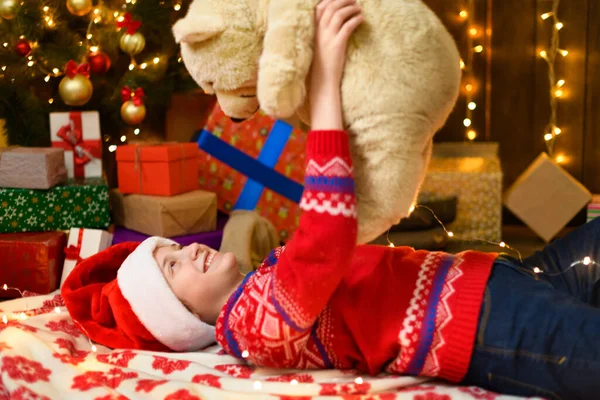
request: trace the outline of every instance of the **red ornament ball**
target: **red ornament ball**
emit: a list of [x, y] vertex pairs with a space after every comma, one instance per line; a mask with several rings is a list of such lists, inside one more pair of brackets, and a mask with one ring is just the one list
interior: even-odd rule
[[111, 61], [109, 57], [104, 53], [100, 51], [95, 51], [97, 52], [90, 53], [88, 57], [88, 61], [90, 68], [91, 73], [96, 74], [104, 74], [109, 70], [111, 65]]
[[29, 41], [24, 38], [20, 38], [15, 45], [14, 49], [16, 53], [23, 57], [27, 57], [31, 52], [31, 46], [29, 42]]

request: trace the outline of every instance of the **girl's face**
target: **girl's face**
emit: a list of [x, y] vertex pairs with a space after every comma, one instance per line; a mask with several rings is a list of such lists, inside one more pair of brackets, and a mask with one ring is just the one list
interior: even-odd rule
[[195, 243], [185, 247], [176, 245], [161, 247], [155, 250], [154, 257], [166, 280], [176, 297], [204, 322], [214, 325], [222, 308], [231, 294], [239, 285], [243, 278], [237, 267], [237, 261], [233, 253], [221, 253], [206, 246]]

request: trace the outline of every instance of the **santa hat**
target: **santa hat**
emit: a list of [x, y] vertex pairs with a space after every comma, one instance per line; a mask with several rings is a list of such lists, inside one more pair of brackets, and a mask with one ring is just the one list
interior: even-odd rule
[[62, 295], [66, 306], [72, 318], [80, 330], [94, 341], [112, 348], [129, 348], [162, 351], [191, 351], [200, 349], [215, 342], [214, 327], [205, 323], [187, 309], [177, 298], [171, 290], [154, 258], [153, 252], [157, 247], [168, 246], [176, 243], [170, 240], [156, 237], [151, 237], [140, 244], [136, 243], [124, 243], [113, 246], [82, 261], [69, 275], [63, 284]]

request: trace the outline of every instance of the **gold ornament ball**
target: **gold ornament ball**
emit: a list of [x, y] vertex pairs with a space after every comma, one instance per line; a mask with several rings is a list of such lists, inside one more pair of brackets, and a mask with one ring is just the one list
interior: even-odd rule
[[145, 119], [146, 113], [146, 109], [145, 105], [136, 106], [132, 100], [124, 102], [121, 108], [121, 115], [123, 120], [129, 125], [137, 125], [141, 123]]
[[77, 16], [83, 16], [87, 14], [92, 10], [93, 6], [92, 0], [67, 0], [67, 8], [70, 13]]
[[13, 18], [16, 16], [17, 8], [17, 1], [19, 0], [0, 0], [0, 17], [1, 17], [8, 20]]
[[73, 106], [81, 106], [86, 104], [90, 99], [93, 93], [93, 86], [90, 80], [79, 73], [72, 78], [65, 76], [61, 81], [59, 85], [59, 94], [66, 105]]
[[[96, 8], [94, 11], [94, 18], [100, 18], [100, 22], [106, 24], [110, 23], [114, 20], [114, 16], [112, 11], [104, 5], [100, 4]], [[95, 10], [99, 10], [96, 12]]]
[[145, 45], [145, 38], [139, 31], [131, 35], [126, 33], [121, 37], [120, 42], [120, 47], [123, 51], [131, 56], [133, 56], [139, 53], [144, 49]]

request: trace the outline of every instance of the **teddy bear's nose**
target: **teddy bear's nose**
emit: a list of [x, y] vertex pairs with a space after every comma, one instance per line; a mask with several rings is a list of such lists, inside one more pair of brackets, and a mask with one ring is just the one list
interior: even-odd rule
[[229, 118], [235, 123], [240, 123], [245, 121], [245, 119], [241, 118]]

